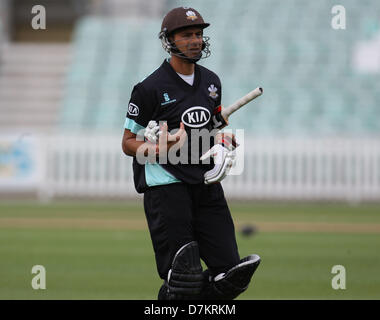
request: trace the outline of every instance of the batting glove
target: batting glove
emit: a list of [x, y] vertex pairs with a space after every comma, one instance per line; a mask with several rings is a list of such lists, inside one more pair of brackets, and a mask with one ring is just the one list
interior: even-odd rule
[[215, 167], [204, 174], [204, 184], [210, 184], [222, 181], [228, 174], [233, 166], [235, 165], [236, 159], [236, 151], [235, 153], [236, 146], [236, 142], [231, 140], [226, 137], [220, 143], [216, 144], [209, 150], [199, 159], [203, 161], [211, 156], [214, 160]]
[[150, 142], [155, 144], [158, 142], [159, 134], [160, 134], [159, 129], [160, 129], [159, 126], [156, 121], [152, 120], [151, 119], [145, 129], [144, 136], [146, 140]]

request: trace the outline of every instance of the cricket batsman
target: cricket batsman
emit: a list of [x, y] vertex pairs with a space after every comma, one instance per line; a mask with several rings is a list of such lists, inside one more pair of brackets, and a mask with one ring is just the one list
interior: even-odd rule
[[[237, 144], [233, 135], [222, 134], [218, 131], [229, 123], [222, 115], [221, 99], [222, 91], [219, 76], [197, 63], [201, 58], [207, 58], [210, 54], [208, 37], [203, 36], [203, 30], [209, 26], [197, 10], [187, 7], [178, 7], [167, 13], [163, 20], [159, 36], [165, 49], [170, 55], [152, 74], [134, 86], [129, 103], [122, 143], [122, 147], [125, 154], [133, 157], [134, 184], [137, 192], [144, 194], [144, 209], [155, 255], [158, 273], [163, 282], [158, 292], [158, 300], [233, 299], [246, 290], [256, 269], [260, 263], [260, 256], [253, 254], [241, 259], [239, 255], [235, 234], [234, 224], [220, 182], [225, 178], [234, 162]], [[187, 148], [180, 161], [170, 161], [170, 154], [175, 155]], [[210, 134], [193, 135], [195, 130]], [[153, 154], [154, 161], [148, 161], [145, 157]], [[201, 258], [207, 267], [207, 271], [202, 269]], [[206, 142], [207, 150], [202, 149]]]

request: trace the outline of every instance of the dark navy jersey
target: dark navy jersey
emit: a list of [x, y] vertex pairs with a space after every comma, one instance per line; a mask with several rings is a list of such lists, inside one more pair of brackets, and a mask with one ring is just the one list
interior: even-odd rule
[[[187, 161], [181, 161], [175, 165], [169, 162], [165, 164], [157, 163], [151, 163], [139, 164], [135, 156], [133, 160], [134, 181], [137, 192], [141, 193], [152, 186], [181, 182], [191, 184], [204, 183], [204, 173], [212, 168], [212, 163], [194, 163], [201, 155], [202, 141], [192, 141], [191, 130], [204, 130], [213, 131], [212, 116], [214, 111], [221, 103], [221, 85], [219, 77], [213, 72], [202, 66], [195, 64], [194, 83], [190, 85], [179, 76], [166, 59], [159, 68], [141, 82], [134, 86], [129, 103], [125, 128], [136, 134], [147, 126], [150, 120], [161, 121], [167, 121], [168, 131], [179, 128], [180, 122], [184, 123], [188, 138], [187, 148], [188, 152]], [[212, 148], [213, 142], [211, 137], [208, 143]], [[190, 146], [199, 146], [198, 150]]]

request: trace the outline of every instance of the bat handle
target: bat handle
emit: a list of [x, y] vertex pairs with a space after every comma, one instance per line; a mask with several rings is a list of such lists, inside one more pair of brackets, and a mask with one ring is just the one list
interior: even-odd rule
[[263, 93], [263, 91], [262, 87], [257, 87], [257, 88], [253, 90], [244, 96], [228, 107], [227, 108], [223, 108], [222, 113], [223, 118], [224, 118], [227, 122], [230, 115], [239, 109], [243, 106], [259, 96]]

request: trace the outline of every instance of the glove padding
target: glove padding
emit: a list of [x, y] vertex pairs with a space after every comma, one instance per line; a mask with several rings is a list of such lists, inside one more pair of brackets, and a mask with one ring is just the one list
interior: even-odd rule
[[204, 181], [205, 184], [210, 184], [222, 181], [229, 173], [231, 168], [235, 165], [236, 159], [236, 154], [235, 150], [236, 146], [236, 141], [228, 141], [231, 143], [226, 143], [225, 139], [220, 143], [216, 144], [201, 157], [200, 160], [204, 160], [210, 157], [214, 157], [214, 168], [206, 172], [204, 175], [205, 180]]
[[161, 132], [159, 130], [160, 128], [156, 121], [152, 120], [151, 119], [145, 129], [144, 136], [146, 140], [150, 142], [155, 144], [158, 142], [159, 136]]

